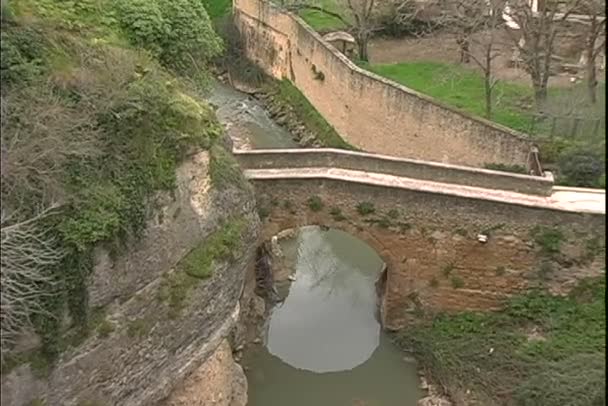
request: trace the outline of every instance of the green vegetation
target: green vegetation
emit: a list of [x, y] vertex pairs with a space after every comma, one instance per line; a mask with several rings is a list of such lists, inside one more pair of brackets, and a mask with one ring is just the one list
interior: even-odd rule
[[397, 219], [400, 215], [400, 214], [399, 210], [395, 209], [392, 209], [387, 212], [387, 216], [392, 219]]
[[211, 276], [214, 268], [213, 265], [221, 261], [225, 261], [230, 259], [233, 253], [240, 245], [245, 223], [243, 219], [236, 219], [228, 222], [204, 241], [186, 255], [177, 265], [178, 269], [195, 278], [204, 279]]
[[[48, 364], [69, 345], [76, 345], [94, 331], [85, 282], [93, 267], [92, 248], [103, 243], [116, 254], [127, 240], [138, 238], [146, 224], [146, 214], [157, 191], [171, 191], [175, 186], [175, 169], [192, 152], [211, 149], [211, 174], [214, 185], [223, 187], [243, 181], [236, 167], [218, 143], [222, 130], [211, 108], [197, 98], [205, 88], [208, 71], [206, 64], [222, 50], [221, 40], [214, 33], [205, 10], [199, 0], [87, 0], [67, 3], [57, 0], [23, 0], [10, 2], [2, 12], [1, 83], [3, 99], [2, 114], [2, 142], [9, 158], [3, 165], [2, 209], [13, 214], [6, 224], [15, 226], [41, 215], [40, 208], [55, 207], [34, 223], [49, 242], [44, 248], [67, 253], [62, 259], [36, 270], [44, 279], [19, 281], [32, 284], [40, 294], [26, 303], [32, 311], [31, 319], [44, 344], [42, 353]], [[66, 304], [74, 325], [64, 332], [60, 324]], [[102, 321], [98, 333], [102, 335], [109, 331]]]
[[496, 266], [495, 272], [496, 276], [501, 276], [505, 274], [506, 272], [506, 268], [503, 266], [498, 266], [497, 268]]
[[[322, 33], [327, 32], [344, 30], [348, 27], [338, 18], [318, 10], [304, 9], [298, 12], [298, 15], [315, 30]], [[336, 0], [317, 0], [315, 5], [333, 13], [339, 14], [349, 22], [349, 16], [347, 13], [343, 13], [344, 9]]]
[[98, 337], [103, 338], [105, 338], [109, 336], [115, 330], [114, 326], [111, 322], [107, 320], [103, 320], [96, 329]]
[[286, 79], [272, 84], [268, 90], [269, 93], [275, 94], [281, 104], [284, 104], [290, 107], [297, 117], [315, 136], [318, 141], [325, 147], [348, 149], [354, 150], [355, 148], [344, 141], [332, 127], [297, 88], [289, 80]]
[[312, 196], [307, 200], [307, 204], [310, 210], [316, 212], [320, 211], [323, 209], [324, 205], [321, 198], [319, 196], [315, 195], [313, 196]]
[[439, 286], [439, 280], [435, 277], [434, 277], [430, 280], [429, 285], [430, 287], [435, 288]]
[[493, 163], [489, 163], [484, 165], [484, 168], [487, 169], [499, 171], [509, 172], [521, 174], [527, 174], [526, 168], [520, 165], [510, 165]]
[[232, 219], [223, 225], [195, 248], [179, 262], [174, 272], [164, 275], [159, 292], [159, 300], [169, 306], [168, 315], [170, 319], [177, 319], [181, 314], [182, 309], [186, 306], [190, 290], [199, 284], [201, 280], [210, 277], [213, 271], [213, 265], [217, 265], [219, 262], [231, 260], [233, 252], [240, 246], [245, 225], [244, 219]]
[[550, 227], [536, 226], [531, 233], [533, 237], [536, 244], [540, 247], [541, 251], [544, 255], [551, 256], [557, 254], [560, 250], [560, 246], [561, 242], [565, 240], [565, 236], [563, 234], [559, 229]]
[[[600, 122], [603, 127], [595, 130], [591, 124], [582, 129], [582, 134], [574, 136], [570, 133], [573, 120], [567, 117], [575, 103], [577, 115], [584, 117], [603, 117], [605, 104], [605, 81], [599, 84], [597, 105], [591, 106], [577, 101], [585, 99], [583, 87], [563, 88], [549, 88], [548, 105], [544, 108], [548, 114], [569, 119], [556, 122], [549, 120], [540, 123], [533, 106], [532, 88], [525, 86], [500, 80], [494, 89], [495, 103], [491, 120], [512, 129], [532, 134], [537, 140], [541, 148], [543, 163], [557, 166], [557, 182], [565, 185], [589, 187], [605, 187], [605, 119]], [[442, 103], [478, 117], [483, 117], [485, 113], [484, 88], [482, 76], [478, 72], [462, 66], [431, 62], [412, 62], [383, 65], [363, 65], [366, 69], [396, 81], [412, 89], [428, 95]], [[488, 163], [485, 168], [520, 173], [522, 168]]]
[[330, 214], [335, 221], [342, 221], [346, 220], [346, 218], [342, 212], [342, 211], [340, 208], [336, 207], [332, 207], [330, 210]]
[[448, 264], [446, 264], [442, 269], [442, 274], [447, 278], [455, 268], [454, 264], [450, 263]]
[[364, 216], [375, 213], [375, 208], [373, 204], [374, 203], [368, 202], [359, 202], [356, 207], [357, 211], [360, 215]]
[[232, 0], [203, 0], [203, 5], [207, 11], [210, 18], [214, 21], [227, 16], [231, 13], [232, 5]]
[[395, 336], [396, 342], [404, 348], [413, 348], [423, 367], [434, 381], [444, 386], [452, 393], [463, 393], [468, 390], [483, 404], [528, 406], [533, 405], [554, 406], [597, 406], [605, 404], [605, 345], [606, 329], [605, 306], [605, 277], [585, 280], [568, 297], [555, 297], [537, 290], [512, 299], [504, 311], [495, 313], [465, 313], [457, 315], [439, 315], [430, 321], [409, 327]]
[[168, 317], [173, 320], [179, 318], [182, 310], [186, 305], [190, 290], [200, 282], [200, 279], [190, 276], [183, 272], [176, 271], [170, 274], [164, 274], [159, 293], [159, 300], [168, 305]]
[[452, 275], [450, 278], [450, 282], [452, 287], [455, 289], [459, 289], [463, 287], [464, 287], [464, 281], [459, 277], [455, 275]]
[[149, 319], [145, 318], [141, 318], [130, 321], [127, 325], [127, 335], [131, 338], [141, 338], [147, 335], [153, 327], [153, 323]]
[[209, 173], [213, 185], [220, 190], [236, 186], [240, 188], [245, 188], [247, 184], [236, 159], [221, 145], [217, 144], [211, 148], [210, 153]]

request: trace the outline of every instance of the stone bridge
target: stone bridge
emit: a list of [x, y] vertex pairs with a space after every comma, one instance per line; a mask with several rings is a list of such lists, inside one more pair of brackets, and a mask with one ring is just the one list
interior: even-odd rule
[[261, 216], [264, 220], [264, 238], [268, 239], [285, 229], [309, 225], [322, 225], [342, 230], [366, 242], [377, 251], [387, 265], [381, 307], [383, 325], [391, 330], [401, 328], [413, 317], [426, 312], [498, 309], [509, 296], [533, 287], [543, 287], [556, 294], [566, 293], [580, 278], [599, 274], [604, 270], [605, 247], [605, 191], [554, 187], [551, 174], [540, 177], [390, 157], [352, 151], [325, 149], [271, 150], [235, 151], [235, 155], [255, 189]]

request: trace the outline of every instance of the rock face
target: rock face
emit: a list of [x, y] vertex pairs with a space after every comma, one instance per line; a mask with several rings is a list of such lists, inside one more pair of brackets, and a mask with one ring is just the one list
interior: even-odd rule
[[159, 406], [206, 406], [210, 405], [223, 406], [245, 406], [247, 402], [247, 381], [241, 366], [234, 361], [228, 341], [223, 340], [214, 353], [182, 383], [177, 386], [166, 401]]
[[[126, 250], [124, 254], [113, 260], [102, 247], [98, 249], [94, 271], [89, 282], [90, 306], [105, 312], [104, 333], [94, 333], [76, 348], [70, 348], [63, 353], [46, 379], [36, 379], [26, 364], [2, 377], [2, 406], [23, 406], [36, 399], [45, 400], [47, 405], [69, 405], [86, 404], [144, 406], [153, 405], [166, 398], [175, 386], [196, 371], [212, 356], [220, 357], [216, 350], [233, 329], [239, 317], [239, 302], [248, 268], [253, 268], [259, 223], [251, 188], [230, 187], [219, 190], [213, 189], [208, 174], [208, 155], [202, 151], [180, 166], [177, 172], [177, 187], [173, 192], [159, 195], [150, 221], [143, 235]], [[239, 217], [244, 225], [239, 248], [232, 252], [231, 260], [213, 264], [213, 275], [205, 280], [187, 277], [175, 268], [179, 261], [193, 249], [200, 246], [227, 221]]]

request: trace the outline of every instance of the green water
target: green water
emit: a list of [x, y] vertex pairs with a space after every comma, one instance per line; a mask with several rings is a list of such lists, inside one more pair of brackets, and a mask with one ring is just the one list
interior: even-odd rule
[[305, 405], [332, 406], [353, 405], [364, 406], [415, 406], [420, 396], [416, 367], [411, 361], [404, 360], [404, 354], [394, 346], [382, 331], [376, 316], [376, 297], [374, 284], [380, 273], [382, 262], [376, 253], [362, 241], [336, 230], [323, 231], [316, 227], [301, 228], [297, 237], [282, 244], [284, 253], [294, 259], [296, 280], [292, 283], [286, 301], [272, 310], [265, 344], [253, 347], [245, 355], [249, 388], [249, 406]]
[[[244, 355], [243, 363], [247, 370], [249, 406], [415, 406], [420, 396], [416, 367], [413, 362], [404, 360], [404, 354], [395, 347], [381, 329], [377, 316], [375, 284], [382, 267], [382, 261], [374, 250], [358, 239], [337, 230], [323, 231], [316, 227], [305, 227], [293, 239], [282, 242], [283, 251], [295, 268], [296, 280], [289, 286], [286, 300], [272, 310], [263, 344], [250, 346]], [[252, 148], [298, 148], [289, 132], [272, 121], [259, 102], [247, 95], [220, 83], [215, 83], [210, 101], [217, 106], [217, 117], [227, 129], [235, 144], [248, 145]]]

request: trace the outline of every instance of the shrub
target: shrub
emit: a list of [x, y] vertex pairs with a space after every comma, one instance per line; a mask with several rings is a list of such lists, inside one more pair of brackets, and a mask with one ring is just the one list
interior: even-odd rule
[[221, 53], [222, 49], [221, 41], [214, 31], [207, 13], [200, 0], [118, 0], [116, 4], [117, 17], [121, 26], [131, 41], [138, 46], [145, 48], [157, 55], [163, 64], [174, 69], [178, 72], [203, 80], [200, 76], [204, 71], [198, 64], [205, 64]]
[[487, 169], [499, 171], [515, 173], [520, 174], [528, 174], [526, 168], [520, 165], [512, 165], [496, 163], [490, 163], [484, 165], [484, 168]]
[[371, 214], [375, 212], [375, 208], [372, 202], [361, 202], [359, 203], [358, 203], [356, 208], [357, 208], [358, 213], [364, 216]]
[[307, 201], [308, 206], [312, 211], [317, 212], [322, 210], [324, 206], [324, 205], [320, 197], [315, 195], [316, 196], [311, 196]]
[[535, 242], [541, 247], [541, 252], [547, 255], [551, 255], [559, 253], [561, 243], [565, 238], [563, 234], [559, 229], [555, 228], [544, 227], [538, 226], [533, 229], [532, 232]]
[[333, 207], [330, 209], [330, 213], [335, 221], [344, 221], [346, 218], [339, 207]]
[[560, 183], [566, 183], [571, 186], [588, 187], [597, 187], [600, 182], [600, 177], [605, 173], [605, 160], [595, 151], [579, 148], [575, 148], [564, 151], [559, 157], [558, 163], [560, 171], [559, 176]]
[[184, 257], [178, 265], [178, 268], [190, 276], [202, 279], [210, 277], [213, 272], [213, 265], [220, 261], [228, 260], [232, 255], [234, 250], [240, 245], [241, 239], [241, 234], [243, 230], [244, 224], [242, 220], [232, 220], [226, 224], [219, 230], [214, 233], [203, 242]]

